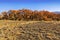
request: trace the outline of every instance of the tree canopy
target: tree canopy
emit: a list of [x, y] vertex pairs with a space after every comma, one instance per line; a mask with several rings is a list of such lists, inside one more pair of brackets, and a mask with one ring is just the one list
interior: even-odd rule
[[56, 14], [52, 12], [41, 10], [43, 11], [36, 11], [38, 10], [33, 11], [28, 9], [24, 9], [20, 10], [10, 10], [7, 12], [2, 12], [0, 15], [0, 20], [21, 20], [30, 21], [31, 20], [36, 21], [40, 21], [44, 20], [45, 21], [49, 21], [53, 20], [58, 21], [60, 20], [60, 14]]

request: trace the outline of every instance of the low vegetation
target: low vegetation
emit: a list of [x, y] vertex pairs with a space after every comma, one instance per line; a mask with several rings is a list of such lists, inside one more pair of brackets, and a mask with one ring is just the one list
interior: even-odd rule
[[60, 40], [60, 21], [14, 21], [8, 20], [10, 21], [6, 20], [0, 20], [0, 40]]

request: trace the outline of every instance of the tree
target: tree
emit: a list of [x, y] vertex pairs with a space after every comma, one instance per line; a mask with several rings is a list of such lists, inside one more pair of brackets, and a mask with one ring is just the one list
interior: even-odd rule
[[8, 19], [8, 15], [7, 12], [2, 12], [2, 19], [6, 19], [7, 20]]
[[33, 11], [28, 9], [23, 9], [21, 10], [9, 10], [8, 12], [4, 12], [0, 13], [3, 15], [0, 15], [0, 19], [13, 20], [26, 20], [24, 21], [34, 20], [38, 21], [45, 20], [46, 21], [55, 20], [59, 21], [60, 19], [60, 14], [55, 14], [55, 13], [43, 10], [44, 11], [36, 11], [38, 10]]

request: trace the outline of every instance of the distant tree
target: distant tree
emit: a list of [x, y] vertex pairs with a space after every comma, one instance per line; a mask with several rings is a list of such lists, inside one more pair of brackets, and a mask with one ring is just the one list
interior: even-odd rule
[[7, 20], [8, 19], [8, 15], [7, 12], [2, 12], [2, 19], [6, 19]]
[[55, 14], [55, 13], [44, 10], [42, 11], [36, 11], [38, 10], [33, 11], [28, 9], [24, 9], [20, 10], [10, 10], [7, 12], [2, 12], [0, 16], [0, 19], [11, 20], [23, 20], [28, 21], [32, 20], [36, 21], [34, 20], [39, 21], [43, 21], [41, 20], [49, 21], [53, 20], [58, 21], [60, 20], [60, 14]]

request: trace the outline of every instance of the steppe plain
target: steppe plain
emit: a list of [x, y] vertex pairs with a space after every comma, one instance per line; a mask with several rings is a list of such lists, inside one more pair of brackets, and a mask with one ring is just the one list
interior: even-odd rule
[[60, 40], [60, 21], [18, 21], [4, 20], [0, 20], [0, 40]]

